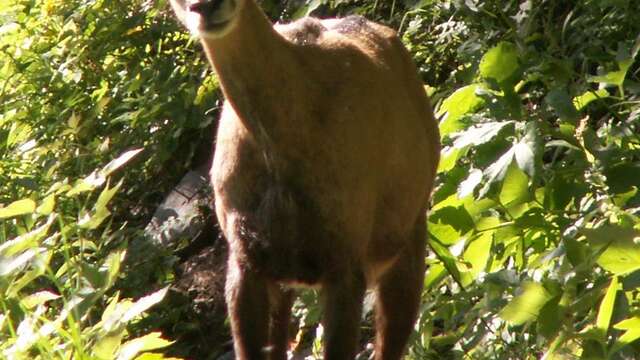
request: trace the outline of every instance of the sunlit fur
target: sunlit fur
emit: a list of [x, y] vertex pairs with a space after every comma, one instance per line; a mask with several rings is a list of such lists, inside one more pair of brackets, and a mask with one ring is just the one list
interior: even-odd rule
[[[274, 28], [254, 0], [241, 0], [234, 9], [218, 2], [220, 13], [207, 14], [208, 19], [233, 19], [223, 30], [201, 37], [202, 46], [218, 76], [226, 99], [219, 122], [211, 174], [217, 219], [229, 246], [226, 298], [237, 360], [286, 359], [288, 325], [293, 299], [292, 285], [318, 286], [322, 291], [324, 360], [353, 359], [356, 353], [364, 292], [368, 288], [376, 292], [376, 360], [400, 360], [418, 313], [425, 268], [426, 212], [439, 158], [439, 134], [431, 106], [411, 58], [393, 30], [358, 17], [324, 20], [306, 18]], [[190, 25], [182, 0], [171, 0], [181, 22]]]

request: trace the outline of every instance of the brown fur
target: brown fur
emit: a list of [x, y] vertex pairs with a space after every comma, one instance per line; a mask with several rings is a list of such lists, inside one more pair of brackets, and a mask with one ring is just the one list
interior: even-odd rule
[[[253, 0], [236, 0], [237, 8], [228, 25], [218, 36], [202, 36], [203, 48], [218, 74], [227, 100], [220, 119], [211, 176], [216, 198], [216, 213], [230, 248], [227, 297], [237, 359], [286, 359], [286, 330], [292, 299], [290, 285], [320, 286], [323, 291], [325, 360], [354, 359], [363, 297], [367, 287], [376, 290], [376, 359], [400, 359], [417, 314], [423, 278], [426, 234], [426, 211], [439, 157], [439, 134], [432, 110], [408, 52], [392, 30], [359, 17], [328, 20], [307, 18], [274, 28]], [[186, 6], [179, 0], [172, 0], [179, 17]]]

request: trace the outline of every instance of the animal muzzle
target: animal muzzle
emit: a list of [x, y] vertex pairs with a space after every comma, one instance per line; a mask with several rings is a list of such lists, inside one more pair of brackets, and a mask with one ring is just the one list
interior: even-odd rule
[[209, 15], [214, 13], [219, 10], [226, 1], [233, 1], [231, 0], [196, 0], [188, 3], [187, 8], [189, 11], [197, 13], [203, 15]]

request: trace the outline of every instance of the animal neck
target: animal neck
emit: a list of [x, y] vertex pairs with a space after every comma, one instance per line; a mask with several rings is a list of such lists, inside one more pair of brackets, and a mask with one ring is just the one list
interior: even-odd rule
[[254, 0], [246, 0], [238, 14], [232, 29], [221, 38], [203, 38], [202, 42], [206, 55], [216, 71], [225, 96], [248, 129], [253, 132], [270, 132], [278, 117], [278, 111], [286, 101], [286, 81], [285, 74], [289, 73], [292, 64], [288, 44], [273, 28], [272, 24]]

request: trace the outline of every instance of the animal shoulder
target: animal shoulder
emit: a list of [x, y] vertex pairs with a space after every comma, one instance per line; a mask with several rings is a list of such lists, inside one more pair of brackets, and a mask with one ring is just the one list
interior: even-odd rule
[[373, 42], [377, 43], [397, 37], [395, 31], [385, 26], [374, 23], [361, 16], [354, 15], [343, 18], [329, 19], [321, 20], [316, 18], [306, 17], [291, 23], [274, 25], [275, 30], [292, 43], [299, 45], [316, 45], [324, 43], [328, 41], [352, 41], [369, 43]]

